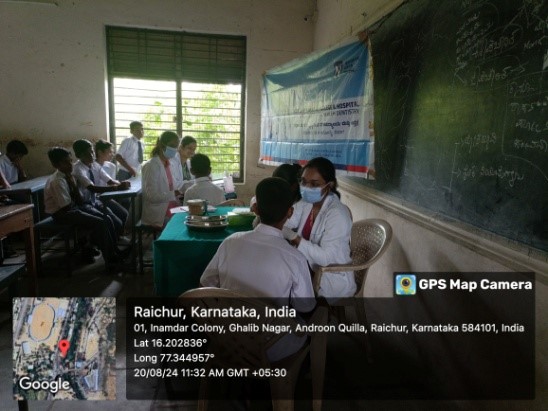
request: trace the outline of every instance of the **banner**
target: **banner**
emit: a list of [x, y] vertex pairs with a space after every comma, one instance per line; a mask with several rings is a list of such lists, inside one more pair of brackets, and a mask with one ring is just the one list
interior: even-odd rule
[[312, 54], [268, 71], [263, 76], [261, 119], [261, 132], [260, 163], [268, 165], [297, 162], [303, 165], [312, 158], [322, 156], [332, 161], [339, 172], [349, 175], [366, 177], [372, 170], [374, 162], [373, 115], [373, 90], [369, 67], [369, 54], [365, 42], [355, 40]]

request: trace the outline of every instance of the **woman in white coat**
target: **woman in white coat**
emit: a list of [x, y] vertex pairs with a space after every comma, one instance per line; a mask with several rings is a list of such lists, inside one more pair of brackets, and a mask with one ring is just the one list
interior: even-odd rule
[[[337, 183], [334, 164], [324, 157], [318, 157], [311, 160], [304, 166], [300, 183], [300, 191], [302, 199], [294, 205], [294, 212], [292, 218], [285, 224], [284, 236], [305, 255], [311, 268], [315, 270], [318, 266], [326, 266], [332, 264], [347, 264], [351, 262], [350, 251], [350, 240], [352, 220], [348, 207], [340, 202], [340, 195], [337, 190]], [[322, 276], [319, 292], [321, 296], [332, 299], [353, 296], [356, 291], [356, 285], [353, 272], [335, 272]]]
[[175, 184], [174, 177], [173, 162], [169, 161], [175, 156], [179, 142], [179, 137], [175, 132], [169, 131], [165, 131], [158, 140], [156, 145], [152, 152], [152, 158], [143, 165], [142, 170], [142, 194], [143, 198], [142, 223], [146, 225], [154, 226], [160, 228], [164, 226], [168, 209], [179, 204], [177, 198], [180, 194]]

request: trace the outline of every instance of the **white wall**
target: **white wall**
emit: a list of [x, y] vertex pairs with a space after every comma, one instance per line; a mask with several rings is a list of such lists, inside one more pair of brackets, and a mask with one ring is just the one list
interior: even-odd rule
[[[70, 146], [72, 141], [78, 138], [98, 139], [108, 137], [106, 81], [105, 25], [115, 25], [226, 34], [245, 35], [248, 41], [246, 133], [246, 187], [255, 187], [257, 181], [272, 171], [257, 168], [260, 131], [260, 79], [263, 71], [311, 51], [313, 40], [313, 24], [306, 23], [303, 17], [311, 12], [311, 3], [307, 1], [281, 0], [161, 0], [56, 0], [57, 5], [44, 5], [33, 3], [0, 2], [0, 88], [2, 95], [0, 102], [0, 151], [11, 138], [21, 138], [30, 148], [31, 154], [23, 161], [32, 175], [44, 175], [52, 170], [46, 155], [47, 148], [56, 145]], [[243, 197], [250, 198], [250, 190], [239, 188]]]
[[[437, 215], [428, 215], [425, 210], [418, 210], [412, 206], [373, 190], [368, 190], [345, 179], [341, 179], [342, 200], [351, 208], [355, 220], [366, 218], [383, 218], [392, 225], [394, 232], [393, 240], [389, 250], [370, 271], [366, 285], [366, 296], [392, 297], [392, 273], [397, 271], [535, 271], [537, 276], [536, 291], [536, 373], [537, 401], [534, 405], [512, 402], [505, 409], [541, 409], [541, 402], [546, 401], [548, 380], [548, 355], [547, 351], [548, 323], [548, 253], [530, 249], [463, 224], [443, 221]], [[401, 0], [318, 0], [318, 10], [314, 38], [314, 49], [326, 48], [354, 35], [400, 4]], [[498, 409], [495, 404], [491, 409]]]

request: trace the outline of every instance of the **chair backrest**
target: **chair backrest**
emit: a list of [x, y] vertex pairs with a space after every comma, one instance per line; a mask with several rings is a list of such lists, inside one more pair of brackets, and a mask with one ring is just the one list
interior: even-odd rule
[[[213, 308], [225, 309], [232, 307], [236, 308], [255, 309], [260, 316], [260, 319], [249, 318], [245, 317], [241, 318], [230, 316], [226, 318], [211, 316], [194, 319], [200, 324], [206, 324], [212, 326], [223, 326], [226, 331], [223, 335], [216, 331], [206, 332], [210, 341], [209, 350], [215, 354], [215, 362], [230, 367], [240, 367], [254, 369], [264, 367], [268, 367], [270, 363], [267, 357], [267, 349], [288, 333], [284, 332], [267, 331], [263, 330], [262, 323], [274, 326], [289, 325], [294, 329], [296, 324], [294, 320], [289, 318], [265, 317], [265, 307], [280, 308], [252, 297], [225, 289], [209, 287], [204, 287], [187, 291], [179, 297], [179, 303], [186, 307]], [[244, 325], [257, 324], [259, 332], [250, 330], [246, 332], [228, 332], [228, 326], [232, 324]]]
[[[390, 225], [387, 221], [380, 219], [366, 219], [353, 222], [351, 233], [351, 254], [353, 265], [367, 264], [371, 265], [383, 255], [391, 241], [392, 235], [392, 229]], [[358, 290], [356, 296], [363, 296], [363, 289], [367, 275], [368, 269], [355, 271], [355, 276]]]

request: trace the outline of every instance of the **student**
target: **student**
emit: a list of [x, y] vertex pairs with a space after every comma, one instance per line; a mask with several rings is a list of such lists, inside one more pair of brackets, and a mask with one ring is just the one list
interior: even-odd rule
[[[256, 204], [253, 209], [261, 218], [261, 223], [252, 231], [234, 233], [223, 241], [213, 258], [206, 268], [200, 280], [202, 286], [220, 287], [242, 292], [252, 296], [270, 298], [274, 301], [288, 303], [300, 312], [310, 312], [315, 306], [314, 294], [306, 258], [285, 241], [281, 230], [287, 220], [292, 214], [293, 195], [287, 182], [279, 178], [270, 177], [263, 180], [256, 187]], [[270, 348], [268, 354], [270, 361], [279, 360], [298, 351], [307, 338], [288, 335]], [[260, 264], [255, 263], [260, 255]]]
[[144, 131], [142, 123], [138, 121], [134, 121], [130, 123], [130, 131], [132, 136], [125, 138], [122, 142], [115, 157], [119, 164], [119, 168], [117, 176], [117, 180], [122, 181], [126, 180], [137, 175], [141, 168], [141, 164], [143, 161], [144, 143], [141, 141], [144, 135]]
[[[115, 238], [122, 235], [124, 227], [128, 217], [128, 211], [114, 200], [110, 201], [105, 205], [97, 198], [97, 194], [112, 191], [126, 190], [131, 186], [128, 181], [119, 182], [111, 179], [98, 163], [94, 161], [95, 154], [92, 143], [84, 139], [80, 139], [73, 142], [73, 150], [78, 160], [73, 167], [73, 174], [76, 179], [84, 204], [92, 207], [104, 215], [105, 213], [114, 226]], [[87, 212], [95, 213], [93, 210]]]
[[142, 176], [142, 195], [143, 199], [142, 218], [142, 224], [153, 226], [161, 229], [167, 220], [167, 215], [169, 208], [179, 205], [177, 198], [181, 193], [175, 187], [173, 176], [173, 164], [170, 160], [174, 158], [179, 144], [179, 139], [177, 133], [170, 131], [165, 131], [158, 140], [156, 145], [152, 152], [152, 158], [143, 165]]
[[[73, 168], [71, 155], [69, 151], [61, 147], [53, 147], [48, 152], [48, 156], [51, 163], [57, 170], [48, 178], [44, 191], [44, 197], [45, 211], [52, 216], [55, 222], [72, 225], [90, 230], [92, 234], [92, 240], [101, 250], [105, 258], [115, 261], [117, 253], [106, 222], [101, 216], [90, 214], [81, 208], [84, 204], [75, 179], [72, 174]], [[91, 245], [85, 245], [82, 251], [82, 260], [90, 263], [94, 261], [94, 251]]]
[[[111, 180], [116, 180], [116, 165], [111, 162], [114, 156], [113, 143], [100, 139], [95, 144], [96, 161], [102, 168], [107, 174]], [[100, 182], [96, 185], [102, 185]]]
[[21, 163], [22, 157], [28, 154], [28, 150], [25, 144], [18, 140], [11, 140], [6, 147], [6, 154], [0, 156], [0, 173], [4, 179], [3, 185], [7, 188], [11, 187], [12, 184], [27, 180], [27, 176]]
[[[286, 224], [284, 235], [307, 259], [310, 266], [314, 270], [319, 266], [326, 266], [332, 264], [347, 264], [351, 262], [350, 251], [350, 238], [352, 223], [352, 219], [348, 208], [339, 201], [340, 195], [337, 190], [337, 183], [334, 164], [324, 157], [318, 157], [311, 160], [304, 166], [300, 186], [301, 200], [294, 205], [295, 211], [291, 218]], [[337, 272], [322, 276], [319, 295], [328, 298], [339, 298], [353, 296], [356, 290], [356, 285], [353, 272]]]
[[225, 202], [224, 191], [210, 181], [211, 166], [209, 157], [203, 154], [197, 153], [191, 159], [191, 172], [195, 177], [195, 183], [186, 190], [184, 197], [184, 204], [188, 204], [188, 200], [197, 199], [207, 200], [208, 204], [214, 205], [218, 205]]

